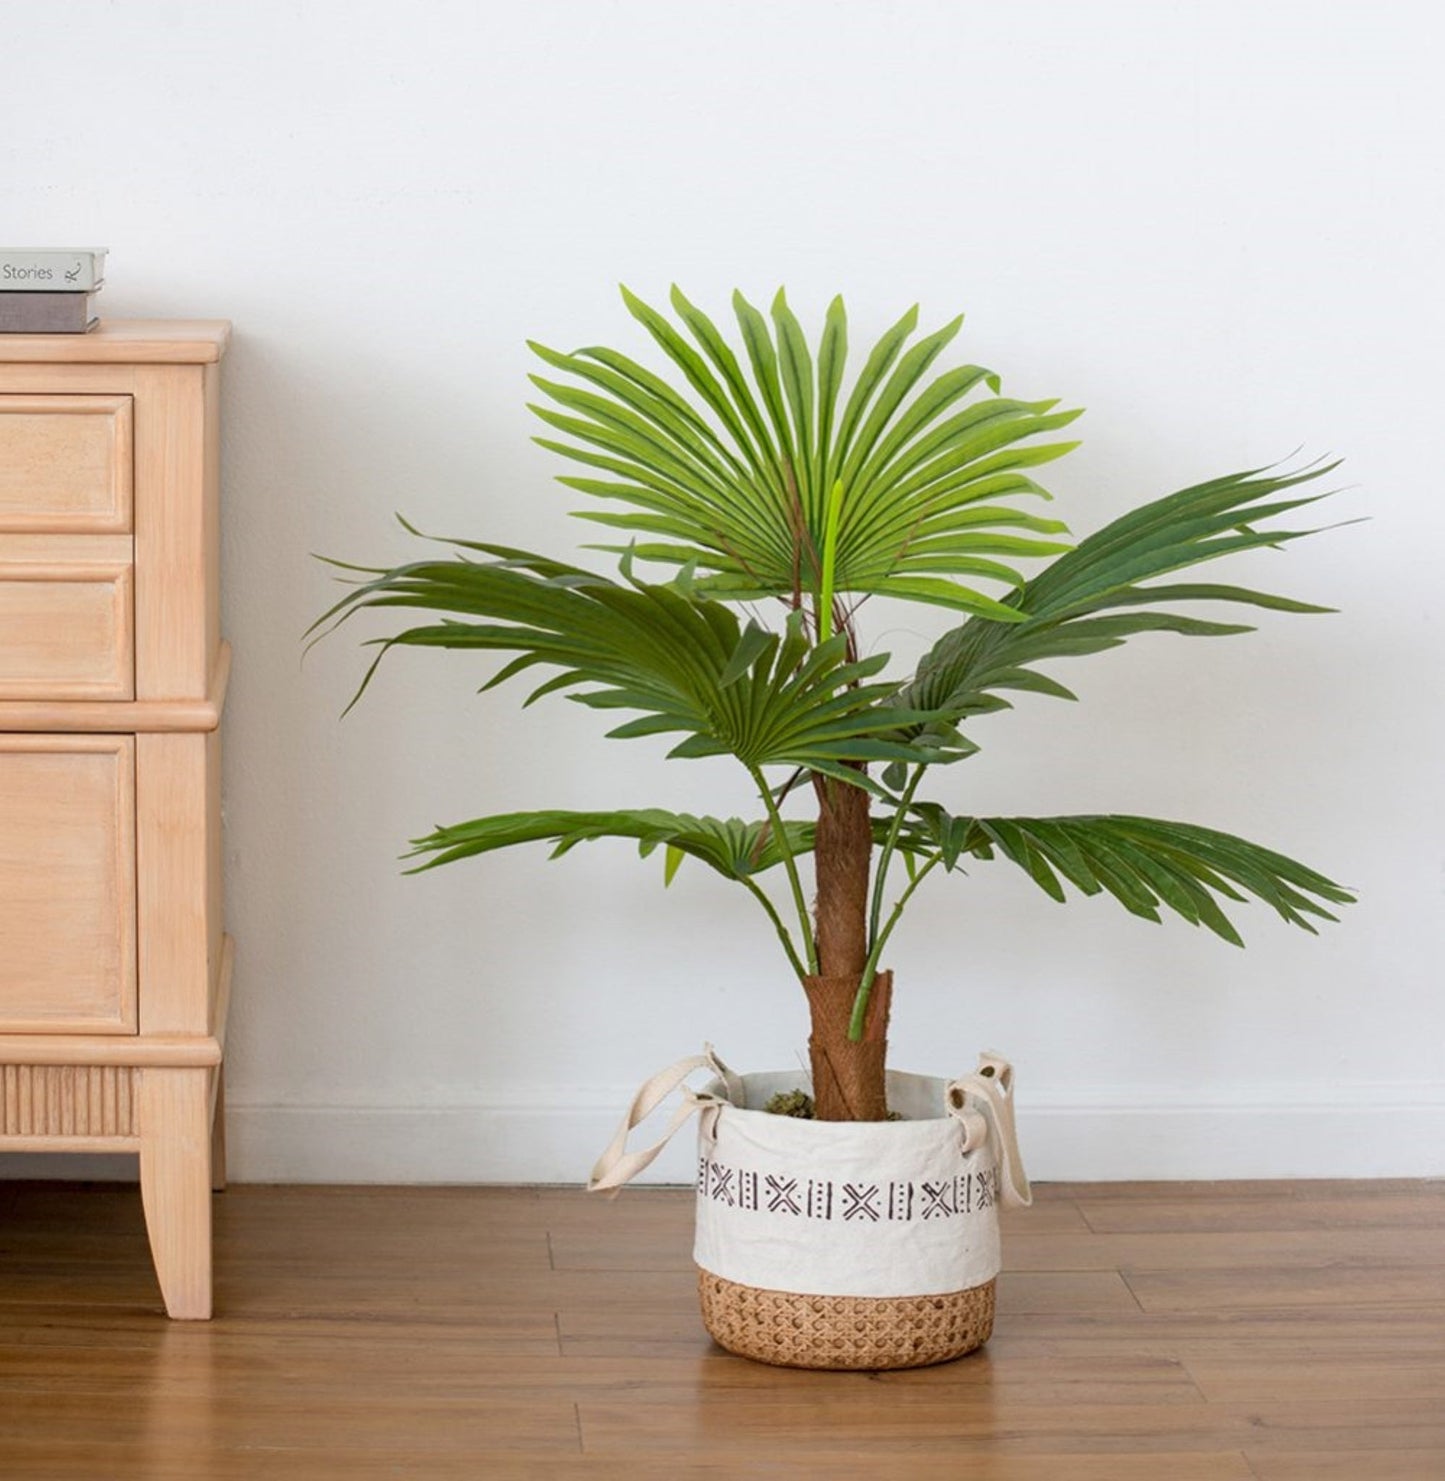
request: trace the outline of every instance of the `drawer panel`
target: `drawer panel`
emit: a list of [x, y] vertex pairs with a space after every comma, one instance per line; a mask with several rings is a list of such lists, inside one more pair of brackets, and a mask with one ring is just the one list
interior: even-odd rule
[[137, 1023], [135, 918], [134, 741], [130, 736], [0, 736], [0, 1032], [135, 1032]]
[[131, 537], [0, 536], [0, 699], [127, 700], [134, 698]]
[[34, 395], [0, 394], [0, 531], [33, 532], [123, 532], [132, 530], [132, 398], [118, 395]]

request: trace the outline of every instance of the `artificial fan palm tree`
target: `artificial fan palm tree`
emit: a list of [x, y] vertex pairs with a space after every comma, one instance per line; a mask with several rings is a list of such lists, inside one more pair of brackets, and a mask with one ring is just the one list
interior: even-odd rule
[[[369, 570], [327, 616], [342, 619], [363, 608], [418, 608], [438, 618], [381, 640], [378, 658], [398, 644], [514, 653], [486, 688], [538, 667], [547, 675], [527, 701], [562, 690], [585, 705], [628, 713], [611, 737], [679, 734], [672, 757], [734, 756], [755, 784], [763, 816], [751, 823], [651, 810], [510, 813], [439, 829], [414, 843], [425, 868], [523, 842], [550, 841], [559, 855], [582, 840], [620, 836], [666, 850], [666, 878], [690, 855], [747, 889], [765, 910], [810, 1001], [816, 1116], [833, 1121], [884, 1118], [884, 1050], [891, 984], [880, 957], [911, 894], [934, 869], [1002, 855], [1051, 895], [1108, 893], [1132, 913], [1156, 921], [1165, 909], [1239, 944], [1221, 903], [1256, 897], [1305, 930], [1353, 897], [1321, 874], [1253, 843], [1199, 826], [1127, 816], [985, 818], [957, 815], [922, 795], [927, 778], [978, 749], [960, 729], [972, 716], [1008, 707], [1008, 690], [1075, 698], [1041, 663], [1114, 648], [1138, 632], [1220, 636], [1251, 629], [1173, 611], [1176, 602], [1316, 613], [1327, 609], [1236, 586], [1175, 580], [1175, 573], [1238, 551], [1279, 547], [1309, 532], [1275, 523], [1324, 496], [1300, 491], [1330, 469], [1249, 470], [1175, 492], [1121, 517], [1071, 548], [1063, 524], [1020, 506], [1049, 496], [1033, 473], [1077, 444], [1046, 439], [1079, 415], [1052, 402], [1007, 399], [993, 373], [972, 364], [930, 374], [962, 319], [914, 342], [916, 309], [885, 332], [848, 385], [846, 311], [836, 298], [813, 348], [780, 291], [767, 318], [736, 293], [741, 355], [710, 319], [674, 289], [676, 323], [624, 290], [625, 303], [669, 363], [663, 375], [610, 348], [536, 352], [552, 374], [532, 377], [547, 402], [531, 407], [553, 434], [536, 440], [587, 471], [559, 481], [597, 501], [578, 516], [618, 532], [616, 577], [492, 543], [456, 540], [454, 558]], [[859, 611], [874, 594], [943, 606], [961, 615], [911, 674], [887, 675], [888, 655], [860, 656]], [[1013, 562], [1055, 557], [1027, 580]], [[813, 912], [801, 866], [813, 856]], [[810, 817], [784, 818], [803, 799]]]

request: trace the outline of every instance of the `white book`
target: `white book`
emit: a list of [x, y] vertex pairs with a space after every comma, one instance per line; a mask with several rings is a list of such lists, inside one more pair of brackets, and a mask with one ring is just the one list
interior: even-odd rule
[[90, 292], [98, 288], [103, 280], [106, 249], [45, 249], [0, 248], [0, 292]]

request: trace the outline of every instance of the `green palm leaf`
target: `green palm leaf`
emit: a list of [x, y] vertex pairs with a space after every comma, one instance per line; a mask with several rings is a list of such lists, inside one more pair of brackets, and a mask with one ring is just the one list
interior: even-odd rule
[[[770, 869], [783, 859], [769, 823], [692, 816], [655, 808], [605, 811], [534, 811], [495, 815], [455, 825], [441, 826], [413, 842], [411, 857], [427, 856], [427, 861], [409, 872], [419, 872], [502, 848], [535, 842], [553, 843], [553, 857], [560, 857], [578, 844], [602, 838], [623, 838], [637, 841], [644, 858], [661, 844], [702, 861], [730, 880], [743, 880]], [[810, 823], [787, 823], [788, 842], [794, 854], [811, 850], [815, 827]]]
[[554, 810], [503, 814], [438, 828], [414, 842], [410, 857], [431, 856], [411, 871], [415, 873], [506, 847], [538, 841], [552, 842], [554, 859], [581, 843], [603, 838], [635, 839], [644, 858], [660, 845], [665, 849], [664, 883], [670, 884], [682, 859], [690, 856], [701, 860], [724, 877], [742, 884], [764, 909], [796, 974], [802, 979], [808, 970], [770, 897], [760, 887], [753, 876], [784, 862], [792, 871], [794, 855], [812, 849], [816, 825], [809, 823], [780, 823], [781, 831], [771, 823], [751, 823], [674, 813], [655, 808], [584, 812]]
[[[1065, 881], [1086, 895], [1109, 893], [1132, 914], [1157, 922], [1166, 909], [1238, 946], [1244, 943], [1220, 906], [1220, 898], [1239, 903], [1251, 895], [1272, 907], [1285, 921], [1315, 934], [1314, 920], [1336, 920], [1327, 906], [1353, 903], [1353, 894], [1307, 866], [1241, 838], [1197, 825], [1120, 815], [1066, 817], [951, 819], [949, 824], [964, 831], [959, 852], [986, 859], [998, 852], [1022, 869], [1055, 900], [1065, 900]], [[936, 814], [920, 818], [920, 824], [938, 840], [940, 822]]]
[[978, 588], [979, 579], [1014, 589], [1024, 582], [1012, 561], [1060, 553], [1065, 525], [996, 502], [1018, 496], [1049, 497], [1024, 471], [1063, 454], [1075, 445], [1032, 440], [1070, 423], [1079, 413], [999, 397], [997, 376], [969, 365], [928, 378], [935, 361], [959, 330], [961, 318], [908, 347], [918, 319], [912, 309], [875, 345], [839, 413], [847, 350], [847, 317], [840, 298], [831, 303], [815, 354], [780, 290], [767, 317], [740, 293], [733, 296], [743, 353], [735, 352], [718, 326], [675, 288], [670, 301], [686, 332], [624, 289], [626, 304], [711, 415], [697, 411], [666, 380], [614, 351], [591, 348], [570, 355], [533, 344], [538, 356], [563, 378], [532, 377], [549, 402], [531, 409], [561, 437], [538, 437], [541, 445], [612, 477], [563, 477], [563, 483], [613, 507], [576, 513], [631, 535], [666, 538], [638, 545], [639, 558], [698, 567], [702, 591], [732, 601], [821, 594], [832, 491], [842, 484], [831, 567], [833, 591], [902, 596], [1009, 623], [1021, 621], [1018, 607]]
[[1169, 632], [1186, 636], [1230, 635], [1253, 630], [1249, 624], [1206, 620], [1169, 610], [1162, 604], [1206, 602], [1305, 613], [1331, 610], [1291, 599], [1231, 585], [1202, 583], [1145, 584], [1154, 579], [1225, 555], [1261, 548], [1277, 548], [1312, 532], [1307, 529], [1258, 529], [1258, 525], [1324, 498], [1324, 494], [1284, 497], [1285, 492], [1331, 472], [1333, 464], [1281, 475], [1256, 469], [1200, 484], [1142, 506], [1090, 536], [1007, 599], [1023, 616], [1013, 625], [971, 619], [940, 638], [896, 698], [902, 706], [945, 711], [953, 721], [1007, 706], [1001, 691], [1026, 690], [1072, 699], [1074, 695], [1056, 680], [1033, 671], [1032, 665], [1051, 659], [1078, 656], [1110, 649], [1143, 632]]
[[918, 742], [899, 738], [903, 728], [941, 719], [930, 712], [904, 710], [888, 702], [896, 686], [874, 679], [888, 655], [852, 662], [843, 636], [815, 645], [802, 633], [801, 614], [793, 613], [781, 635], [750, 621], [745, 628], [729, 607], [692, 591], [629, 580], [621, 582], [512, 548], [458, 540], [463, 549], [491, 558], [416, 562], [371, 575], [321, 619], [344, 620], [362, 609], [402, 607], [447, 615], [376, 641], [381, 651], [357, 694], [363, 691], [381, 658], [397, 645], [503, 651], [517, 655], [490, 681], [489, 688], [537, 665], [554, 671], [530, 697], [563, 690], [588, 707], [638, 712], [608, 734], [618, 738], [681, 732], [671, 756], [733, 755], [754, 771], [769, 765], [801, 767], [863, 786], [869, 783], [851, 762], [942, 759], [954, 744], [942, 728]]
[[[553, 843], [552, 858], [561, 857], [578, 844], [605, 838], [637, 840], [641, 857], [646, 857], [662, 844], [700, 860], [727, 878], [740, 881], [764, 874], [785, 860], [774, 826], [767, 820], [752, 822], [686, 814], [653, 808], [594, 811], [544, 810], [499, 814], [452, 825], [438, 825], [431, 833], [412, 841], [411, 858], [427, 856], [427, 861], [408, 872], [416, 873], [499, 849], [537, 842]], [[808, 820], [788, 820], [783, 824], [787, 850], [795, 859], [814, 851], [816, 822]], [[905, 827], [897, 847], [915, 856], [927, 855], [934, 847], [934, 830], [921, 825]], [[872, 820], [876, 839], [882, 843], [890, 823], [885, 817]]]

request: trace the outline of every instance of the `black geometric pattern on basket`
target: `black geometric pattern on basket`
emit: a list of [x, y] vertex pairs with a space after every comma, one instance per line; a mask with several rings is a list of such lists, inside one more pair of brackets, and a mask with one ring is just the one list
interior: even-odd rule
[[725, 1206], [787, 1218], [868, 1223], [929, 1221], [955, 1218], [985, 1211], [998, 1204], [1000, 1171], [995, 1167], [940, 1180], [900, 1181], [866, 1184], [772, 1174], [736, 1169], [704, 1156], [699, 1162], [698, 1195]]
[[981, 1210], [991, 1207], [997, 1202], [999, 1175], [997, 1167], [979, 1172], [976, 1179], [976, 1195], [977, 1207]]
[[879, 1185], [857, 1185], [849, 1183], [843, 1186], [843, 1220], [864, 1219], [877, 1223], [881, 1217], [878, 1205], [880, 1190]]
[[808, 1218], [831, 1220], [833, 1216], [833, 1183], [829, 1180], [808, 1179], [805, 1206]]
[[924, 1220], [953, 1216], [959, 1212], [956, 1197], [956, 1177], [937, 1182], [923, 1182], [920, 1186], [921, 1210]]

